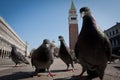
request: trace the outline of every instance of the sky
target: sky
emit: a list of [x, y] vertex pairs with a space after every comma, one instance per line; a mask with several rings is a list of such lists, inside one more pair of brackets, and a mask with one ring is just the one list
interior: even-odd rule
[[[59, 45], [58, 36], [61, 35], [63, 36], [67, 45], [69, 46], [69, 34], [68, 30], [69, 30], [68, 18], [68, 14], [71, 4], [71, 0], [0, 0], [0, 15], [9, 25], [18, 35], [23, 41], [28, 43], [30, 51], [32, 48], [36, 48], [40, 46], [42, 43], [43, 39], [48, 39], [51, 41], [55, 41], [58, 47]], [[80, 8], [86, 6], [90, 8], [92, 13], [95, 18], [97, 22], [97, 23], [103, 31], [115, 25], [117, 23], [115, 22], [120, 22], [120, 0], [73, 0], [75, 7], [77, 11], [78, 18], [78, 22], [79, 32], [80, 32], [82, 24], [82, 20], [79, 12]]]

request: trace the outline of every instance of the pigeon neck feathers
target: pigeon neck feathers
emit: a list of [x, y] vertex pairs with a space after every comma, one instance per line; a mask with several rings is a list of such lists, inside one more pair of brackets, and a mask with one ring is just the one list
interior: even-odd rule
[[88, 33], [92, 31], [92, 32], [96, 31], [95, 32], [97, 31], [98, 33], [102, 33], [102, 31], [98, 25], [97, 25], [96, 21], [92, 15], [90, 14], [88, 14], [83, 17], [83, 21], [81, 33], [85, 31], [87, 33], [88, 31]]
[[65, 41], [63, 39], [61, 42], [60, 40], [61, 46], [66, 46]]
[[69, 49], [64, 40], [59, 42], [61, 43], [60, 48], [67, 50], [68, 52], [69, 50]]
[[[93, 27], [91, 28], [96, 27], [98, 27], [93, 25], [97, 25], [95, 20], [93, 16], [89, 14], [87, 16], [86, 14], [83, 18], [83, 27], [88, 27], [86, 28]], [[93, 26], [90, 26], [91, 25]]]

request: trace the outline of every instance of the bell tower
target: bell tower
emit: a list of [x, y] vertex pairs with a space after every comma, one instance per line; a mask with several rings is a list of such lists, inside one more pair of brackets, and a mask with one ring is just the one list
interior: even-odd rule
[[74, 50], [75, 45], [78, 37], [78, 26], [77, 13], [76, 9], [74, 5], [73, 0], [71, 0], [71, 6], [69, 10], [68, 23], [69, 21], [69, 45], [70, 49]]

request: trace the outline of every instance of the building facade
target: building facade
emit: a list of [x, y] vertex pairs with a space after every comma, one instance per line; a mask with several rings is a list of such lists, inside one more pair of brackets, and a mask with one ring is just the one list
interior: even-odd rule
[[16, 33], [5, 21], [1, 16], [0, 18], [0, 57], [5, 58], [3, 57], [8, 57], [9, 56], [11, 51], [11, 47], [12, 45], [16, 46], [18, 51], [19, 51], [24, 55], [28, 53], [26, 53], [27, 51], [26, 52], [27, 48], [26, 50], [27, 45], [26, 44]]
[[112, 46], [112, 53], [117, 55], [120, 56], [120, 23], [118, 22], [117, 21], [116, 25], [115, 25], [112, 27], [104, 31], [105, 33], [109, 38], [111, 42]]
[[78, 36], [78, 26], [77, 13], [76, 9], [74, 5], [73, 0], [72, 0], [70, 9], [69, 10], [68, 23], [69, 21], [69, 46], [71, 50], [75, 50], [74, 49]]

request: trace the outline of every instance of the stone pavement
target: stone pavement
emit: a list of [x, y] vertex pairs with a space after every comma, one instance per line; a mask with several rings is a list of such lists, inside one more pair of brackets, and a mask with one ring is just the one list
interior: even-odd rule
[[[77, 70], [73, 71], [75, 72], [69, 71], [64, 70], [66, 69], [66, 65], [58, 58], [57, 60], [56, 58], [53, 64], [54, 65], [51, 65], [50, 69], [53, 74], [55, 74], [57, 75], [53, 77], [47, 76], [48, 73], [47, 72], [43, 73], [38, 73], [42, 76], [40, 77], [38, 77], [34, 76], [33, 78], [34, 68], [30, 65], [21, 64], [19, 67], [14, 67], [14, 63], [9, 60], [11, 59], [7, 59], [2, 62], [2, 60], [0, 60], [0, 69], [1, 67], [5, 69], [1, 69], [0, 72], [0, 80], [84, 80], [86, 75], [86, 73], [84, 73], [84, 77], [80, 78], [75, 76], [78, 75], [79, 75], [81, 71], [81, 66], [79, 64], [75, 64], [75, 69]], [[108, 64], [108, 65], [105, 72], [104, 80], [120, 80], [120, 62], [118, 61], [114, 62], [116, 63]], [[92, 79], [95, 80], [99, 80], [99, 78], [94, 78], [96, 79]], [[7, 62], [4, 62], [5, 61]]]
[[1, 58], [0, 56], [0, 71], [7, 69], [8, 69], [12, 66], [14, 65], [14, 64], [10, 58]]

